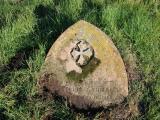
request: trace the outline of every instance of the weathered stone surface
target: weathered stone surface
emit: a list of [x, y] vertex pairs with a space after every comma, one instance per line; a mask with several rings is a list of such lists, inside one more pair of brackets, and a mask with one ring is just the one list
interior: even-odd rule
[[68, 101], [69, 105], [81, 109], [95, 108], [102, 107], [106, 108], [108, 106], [112, 104], [116, 104], [122, 102], [124, 98], [128, 95], [128, 81], [126, 71], [121, 57], [118, 51], [109, 37], [98, 28], [86, 22], [81, 20], [66, 30], [56, 41], [51, 48], [48, 53], [44, 64], [40, 73], [39, 83], [40, 89], [43, 93], [47, 92], [48, 94], [63, 96]]

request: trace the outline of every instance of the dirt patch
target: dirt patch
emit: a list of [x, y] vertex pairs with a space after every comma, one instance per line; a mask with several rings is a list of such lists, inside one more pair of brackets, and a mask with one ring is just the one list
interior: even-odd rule
[[129, 109], [128, 105], [120, 105], [114, 108], [113, 109], [110, 113], [109, 116], [110, 119], [117, 120], [126, 120], [130, 118], [131, 114], [130, 110]]
[[13, 57], [11, 59], [8, 65], [7, 66], [9, 70], [17, 69], [21, 68], [21, 65], [22, 67], [24, 60], [25, 62], [24, 58], [25, 60], [25, 54], [23, 51], [22, 53], [18, 53]]
[[131, 53], [131, 51], [128, 51], [128, 54], [124, 57], [124, 61], [126, 69], [128, 76], [128, 80], [130, 81], [134, 80], [138, 80], [141, 79], [140, 72], [139, 68], [138, 67], [137, 58], [135, 54]]
[[43, 116], [42, 114], [41, 120], [53, 120], [53, 112], [51, 111], [47, 111]]

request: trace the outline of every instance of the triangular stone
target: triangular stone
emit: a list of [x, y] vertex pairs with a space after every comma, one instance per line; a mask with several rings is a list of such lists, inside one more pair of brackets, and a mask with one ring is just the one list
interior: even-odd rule
[[123, 61], [117, 49], [109, 37], [103, 32], [99, 29], [93, 25], [82, 20], [70, 27], [57, 39], [49, 51], [45, 60], [45, 62], [40, 73], [39, 83], [40, 89], [43, 93], [47, 93], [64, 97], [68, 102], [69, 105], [81, 109], [104, 107], [105, 108], [112, 104], [116, 104], [122, 102], [124, 98], [128, 95], [128, 82], [127, 75]]

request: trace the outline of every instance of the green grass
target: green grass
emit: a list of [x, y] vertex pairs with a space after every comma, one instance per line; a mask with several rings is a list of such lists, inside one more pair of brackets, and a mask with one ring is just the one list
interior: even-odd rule
[[[160, 38], [160, 0], [21, 0], [21, 2], [11, 2], [15, 0], [1, 0], [0, 5], [0, 120], [37, 120], [41, 119], [50, 111], [53, 118], [60, 120], [89, 119], [89, 116], [84, 113], [78, 113], [69, 108], [65, 104], [61, 104], [61, 102], [44, 100], [38, 94], [36, 83], [38, 73], [48, 51], [48, 50], [60, 34], [71, 25], [81, 19], [83, 19], [95, 25], [100, 28], [113, 39], [113, 41], [119, 50], [125, 62], [129, 61], [127, 55], [130, 53], [136, 56], [136, 63], [140, 76], [135, 80], [129, 82], [129, 95], [125, 102], [126, 105], [129, 106], [131, 113], [130, 119], [141, 119], [160, 120]], [[91, 117], [96, 120], [100, 118], [102, 113], [106, 115], [109, 113], [108, 117], [115, 119], [110, 115], [115, 113], [114, 108], [108, 108], [110, 109], [97, 112], [97, 113]], [[138, 108], [138, 112], [134, 112], [133, 108]]]

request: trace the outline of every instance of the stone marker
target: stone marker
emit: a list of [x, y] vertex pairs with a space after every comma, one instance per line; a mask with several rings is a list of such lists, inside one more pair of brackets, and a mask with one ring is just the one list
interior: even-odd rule
[[40, 73], [40, 76], [38, 84], [40, 89], [42, 93], [46, 93], [48, 94], [61, 96], [65, 98], [70, 106], [80, 109], [84, 109], [104, 107], [105, 108], [112, 104], [117, 104], [123, 101], [128, 94], [128, 82], [127, 75], [123, 61], [118, 51], [113, 43], [109, 37], [99, 29], [91, 24], [82, 20], [81, 20], [66, 30], [55, 42], [49, 51], [45, 60], [45, 62]]

